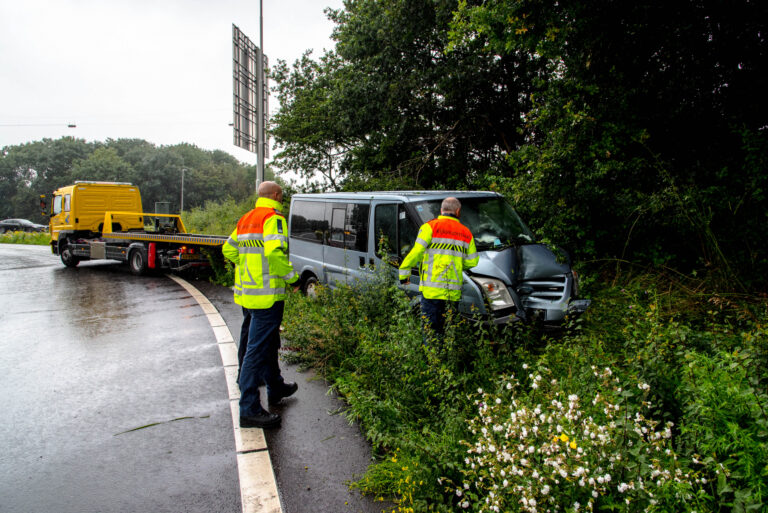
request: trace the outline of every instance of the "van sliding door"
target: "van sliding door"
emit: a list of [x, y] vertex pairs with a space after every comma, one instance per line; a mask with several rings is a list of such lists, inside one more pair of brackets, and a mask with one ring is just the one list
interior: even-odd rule
[[366, 268], [369, 251], [368, 223], [370, 206], [369, 201], [357, 202], [327, 202], [325, 219], [329, 221], [329, 232], [324, 249], [325, 276], [328, 284], [333, 285], [346, 284], [351, 285], [361, 279], [365, 280], [370, 273]]

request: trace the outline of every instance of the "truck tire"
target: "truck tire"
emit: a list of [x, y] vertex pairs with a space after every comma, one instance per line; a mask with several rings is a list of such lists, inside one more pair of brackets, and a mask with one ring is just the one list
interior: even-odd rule
[[66, 240], [61, 243], [59, 251], [60, 257], [62, 262], [66, 267], [73, 268], [77, 266], [80, 262], [81, 258], [73, 254], [72, 249]]
[[129, 268], [132, 274], [139, 276], [146, 274], [147, 270], [147, 254], [146, 249], [137, 247], [131, 250], [128, 257], [128, 262]]
[[317, 288], [319, 284], [317, 278], [313, 275], [309, 275], [303, 282], [301, 286], [301, 290], [304, 295], [311, 298], [317, 298]]

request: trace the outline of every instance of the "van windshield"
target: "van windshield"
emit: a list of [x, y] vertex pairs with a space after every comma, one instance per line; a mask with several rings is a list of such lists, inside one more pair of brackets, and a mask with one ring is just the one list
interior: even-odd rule
[[[478, 198], [460, 198], [461, 205], [460, 220], [472, 232], [478, 251], [497, 250], [516, 244], [534, 242], [534, 236], [515, 211], [502, 197], [480, 197]], [[440, 213], [440, 206], [443, 200], [434, 200], [415, 203], [414, 206], [422, 224], [436, 218]]]

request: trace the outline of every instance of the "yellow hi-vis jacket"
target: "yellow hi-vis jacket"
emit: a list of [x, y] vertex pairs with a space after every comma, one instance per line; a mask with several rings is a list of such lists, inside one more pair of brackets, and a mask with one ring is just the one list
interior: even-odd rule
[[222, 249], [224, 256], [236, 264], [234, 294], [235, 303], [249, 309], [267, 309], [286, 297], [286, 283], [294, 283], [298, 278], [287, 256], [288, 247], [287, 222], [280, 212], [281, 204], [269, 198], [258, 198], [254, 209], [245, 214], [240, 220]]
[[440, 215], [439, 217], [428, 222], [421, 226], [414, 246], [403, 261], [399, 269], [399, 279], [404, 280], [410, 276], [411, 268], [420, 263], [420, 280], [419, 289], [424, 298], [457, 301], [461, 298], [462, 278], [462, 270], [477, 266], [479, 259], [471, 232], [453, 216]]

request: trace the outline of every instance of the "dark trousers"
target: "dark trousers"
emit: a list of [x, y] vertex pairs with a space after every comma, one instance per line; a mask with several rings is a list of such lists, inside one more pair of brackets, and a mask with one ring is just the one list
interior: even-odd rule
[[244, 358], [248, 342], [248, 338], [250, 327], [251, 318], [250, 317], [250, 310], [242, 306], [243, 316], [243, 320], [241, 326], [240, 338], [239, 342], [238, 351], [238, 384]]
[[272, 390], [279, 391], [284, 383], [278, 364], [278, 353], [280, 346], [280, 334], [279, 329], [282, 321], [284, 309], [284, 301], [278, 301], [271, 307], [267, 309], [248, 309], [250, 319], [247, 342], [241, 368], [240, 381], [241, 398], [240, 399], [240, 416], [255, 416], [263, 413], [264, 409], [261, 404], [259, 388], [260, 384], [266, 384], [268, 397]]
[[445, 332], [446, 315], [450, 312], [454, 312], [456, 308], [457, 302], [437, 299], [428, 299], [421, 296], [421, 305], [422, 325], [424, 333], [424, 342], [431, 338], [439, 338], [443, 336]]

